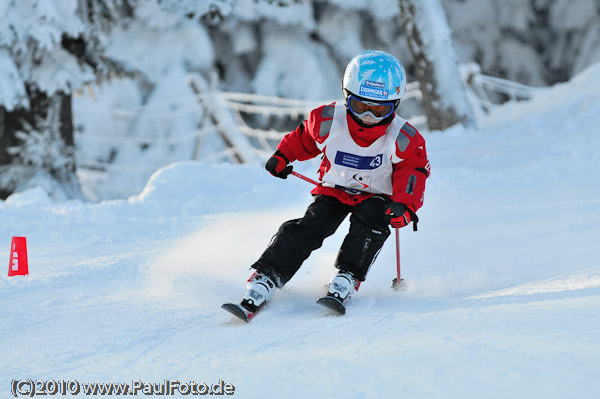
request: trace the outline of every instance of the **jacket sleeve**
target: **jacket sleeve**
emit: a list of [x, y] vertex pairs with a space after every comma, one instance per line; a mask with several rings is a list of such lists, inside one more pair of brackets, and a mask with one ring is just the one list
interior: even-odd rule
[[401, 130], [396, 143], [396, 155], [401, 161], [393, 165], [392, 183], [393, 185], [393, 201], [413, 206], [415, 212], [423, 205], [426, 180], [430, 174], [430, 164], [427, 158], [426, 148], [424, 139], [418, 131], [411, 124], [406, 123]]
[[309, 118], [301, 123], [296, 129], [285, 136], [277, 146], [280, 152], [287, 158], [289, 162], [306, 160], [311, 159], [319, 155], [322, 151], [318, 148], [317, 143], [322, 143], [328, 135], [332, 124], [334, 104], [319, 107], [311, 111]]

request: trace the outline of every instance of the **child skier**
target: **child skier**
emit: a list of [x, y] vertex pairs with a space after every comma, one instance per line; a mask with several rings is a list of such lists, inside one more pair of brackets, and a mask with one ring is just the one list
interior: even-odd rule
[[323, 156], [318, 173], [320, 182], [312, 191], [314, 199], [303, 217], [283, 223], [267, 248], [251, 268], [255, 270], [248, 281], [247, 291], [240, 305], [246, 316], [254, 314], [271, 298], [276, 288], [282, 288], [292, 277], [312, 252], [321, 246], [325, 238], [333, 234], [348, 214], [351, 214], [349, 231], [342, 244], [334, 264], [338, 271], [330, 283], [327, 295], [336, 299], [341, 303], [358, 289], [390, 233], [388, 225], [402, 227], [417, 221], [415, 212], [422, 206], [426, 180], [430, 172], [424, 140], [416, 129], [395, 113], [406, 87], [406, 76], [402, 64], [393, 56], [382, 51], [365, 51], [353, 58], [346, 67], [342, 82], [345, 103], [324, 105], [311, 111], [309, 118], [281, 140], [276, 151], [266, 163], [266, 169], [274, 176], [285, 179], [293, 171], [290, 163]]

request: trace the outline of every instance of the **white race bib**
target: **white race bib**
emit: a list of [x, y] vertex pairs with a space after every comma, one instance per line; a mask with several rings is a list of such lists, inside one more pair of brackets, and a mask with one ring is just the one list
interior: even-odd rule
[[335, 108], [332, 125], [327, 139], [319, 146], [331, 164], [330, 170], [326, 171], [322, 178], [324, 186], [341, 188], [353, 194], [357, 194], [361, 192], [392, 195], [393, 191], [392, 182], [392, 158], [395, 158], [396, 140], [402, 127], [406, 121], [397, 115], [389, 126], [385, 134], [379, 138], [368, 147], [362, 147], [355, 143], [350, 134], [347, 123], [345, 106], [337, 104]]

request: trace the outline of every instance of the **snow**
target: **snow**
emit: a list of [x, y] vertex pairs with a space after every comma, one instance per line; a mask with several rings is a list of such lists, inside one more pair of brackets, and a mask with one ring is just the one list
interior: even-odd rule
[[[145, 3], [138, 12], [137, 19], [124, 26], [115, 28], [111, 36], [107, 51], [107, 55], [123, 63], [133, 70], [141, 71], [153, 82], [160, 82], [161, 78], [168, 78], [169, 70], [174, 67], [178, 67], [183, 64], [187, 65], [190, 70], [207, 69], [212, 64], [214, 57], [214, 49], [207, 32], [202, 26], [186, 20], [181, 21], [167, 13], [159, 13], [151, 3]], [[161, 15], [161, 19], [156, 18], [156, 14]]]
[[0, 8], [0, 14], [5, 22], [0, 28], [0, 45], [14, 46], [15, 53], [19, 49], [24, 50], [28, 42], [35, 42], [42, 48], [48, 51], [53, 50], [61, 41], [61, 34], [65, 33], [74, 38], [83, 31], [84, 27], [80, 19], [76, 17], [75, 12], [78, 5], [76, 0], [63, 0], [59, 1], [51, 0], [40, 1], [32, 0], [21, 0], [17, 6], [14, 2], [4, 1]]
[[35, 61], [31, 63], [31, 79], [36, 82], [41, 90], [49, 95], [53, 95], [58, 92], [69, 93], [75, 88], [83, 87], [88, 82], [92, 82], [95, 76], [91, 67], [81, 63], [74, 57], [66, 51], [57, 46], [53, 51], [46, 54], [42, 57], [42, 61]]
[[11, 111], [20, 106], [29, 106], [29, 103], [24, 83], [21, 79], [17, 67], [6, 50], [0, 48], [0, 102], [7, 111]]
[[[232, 15], [241, 21], [262, 21], [268, 19], [276, 20], [278, 24], [294, 29], [302, 27], [308, 29], [314, 28], [313, 10], [311, 3], [291, 1], [275, 2], [258, 2], [251, 0], [237, 0]], [[277, 4], [281, 2], [284, 6]]]
[[[340, 94], [340, 82], [339, 73], [335, 65], [331, 60], [324, 45], [312, 42], [307, 36], [301, 36], [296, 32], [271, 24], [262, 28], [266, 33], [265, 57], [258, 66], [253, 82], [254, 93], [258, 94], [305, 100], [317, 100], [338, 98]], [[305, 82], [311, 82], [308, 86]]]
[[[154, 173], [142, 192], [127, 199], [90, 203], [80, 201], [54, 202], [37, 188], [0, 200], [0, 239], [8, 262], [10, 236], [27, 236], [30, 275], [26, 277], [0, 277], [0, 337], [0, 392], [7, 397], [12, 379], [76, 380], [80, 382], [161, 382], [165, 379], [214, 383], [221, 379], [235, 386], [235, 398], [294, 398], [331, 397], [362, 398], [408, 397], [413, 398], [515, 397], [538, 398], [595, 398], [600, 388], [600, 249], [596, 243], [600, 232], [600, 95], [597, 63], [567, 83], [542, 92], [528, 103], [510, 103], [496, 110], [476, 131], [459, 127], [426, 135], [432, 168], [418, 232], [401, 230], [402, 271], [408, 287], [397, 293], [389, 289], [396, 270], [393, 239], [387, 243], [359, 292], [350, 300], [346, 316], [330, 316], [314, 303], [335, 271], [332, 265], [347, 224], [312, 255], [292, 281], [276, 294], [266, 309], [246, 325], [218, 308], [222, 302], [241, 299], [250, 267], [283, 221], [300, 216], [310, 201], [309, 184], [296, 178], [275, 179], [257, 165], [211, 165], [192, 161], [173, 164]], [[297, 163], [299, 172], [314, 177], [315, 162]]]
[[369, 0], [330, 0], [329, 3], [348, 11], [356, 10], [362, 13], [368, 12], [380, 21], [377, 22], [385, 22], [390, 19], [398, 17], [400, 10], [398, 1], [392, 0], [384, 0], [378, 1], [376, 5], [374, 6], [373, 2]]

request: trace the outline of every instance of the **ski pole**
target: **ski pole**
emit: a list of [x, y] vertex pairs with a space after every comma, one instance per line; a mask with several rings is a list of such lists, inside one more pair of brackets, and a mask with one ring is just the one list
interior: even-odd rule
[[400, 243], [399, 228], [397, 227], [395, 228], [396, 240], [396, 259], [397, 273], [397, 277], [393, 280], [392, 287], [394, 289], [400, 289], [403, 283], [403, 279], [401, 278], [401, 274], [400, 251]]
[[299, 178], [311, 183], [315, 185], [316, 185], [320, 184], [318, 182], [307, 177], [301, 174], [294, 171], [291, 171], [291, 174]]
[[401, 273], [400, 252], [400, 247], [399, 232], [399, 228], [395, 226], [396, 246], [396, 254], [397, 274], [397, 279], [400, 283], [401, 279]]

